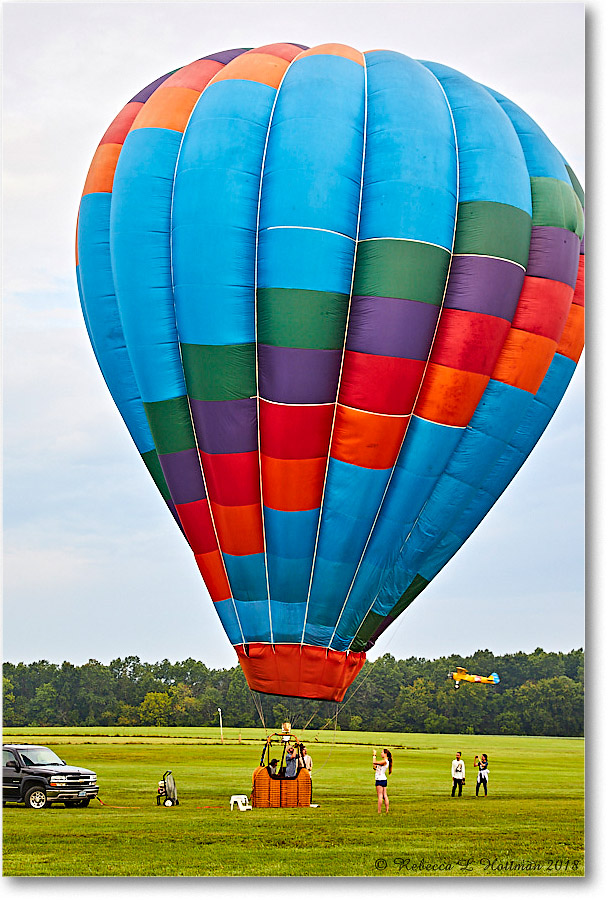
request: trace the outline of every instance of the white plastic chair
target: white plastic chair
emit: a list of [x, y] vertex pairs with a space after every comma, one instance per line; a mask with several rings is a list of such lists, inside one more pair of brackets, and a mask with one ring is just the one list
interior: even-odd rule
[[230, 799], [230, 807], [231, 811], [233, 810], [235, 805], [237, 805], [237, 808], [241, 811], [250, 810], [253, 808], [249, 803], [247, 795], [232, 795]]

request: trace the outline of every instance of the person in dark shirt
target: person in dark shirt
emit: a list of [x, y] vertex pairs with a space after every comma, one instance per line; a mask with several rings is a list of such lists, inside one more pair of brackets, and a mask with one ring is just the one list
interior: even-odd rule
[[287, 756], [285, 770], [285, 778], [291, 778], [297, 776], [298, 766], [298, 759], [296, 749], [290, 746], [287, 751]]
[[483, 784], [484, 792], [484, 796], [487, 796], [488, 790], [488, 777], [489, 773], [488, 766], [488, 759], [487, 754], [483, 753], [480, 758], [476, 755], [474, 759], [474, 767], [478, 768], [476, 787], [476, 796], [479, 796], [479, 790], [481, 785]]

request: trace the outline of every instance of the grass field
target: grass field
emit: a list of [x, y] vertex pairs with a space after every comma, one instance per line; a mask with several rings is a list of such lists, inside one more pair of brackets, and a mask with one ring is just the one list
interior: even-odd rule
[[[39, 812], [9, 805], [3, 810], [4, 876], [473, 876], [580, 876], [584, 874], [584, 740], [580, 739], [309, 731], [305, 736], [313, 761], [313, 800], [318, 809], [229, 811], [229, 797], [235, 793], [250, 793], [252, 772], [258, 762], [265, 735], [261, 729], [226, 730], [221, 745], [217, 729], [109, 728], [48, 728], [31, 731], [13, 729], [4, 731], [4, 740], [47, 744], [69, 763], [84, 765], [97, 771], [102, 803], [93, 800], [88, 809], [65, 809], [61, 804]], [[371, 766], [371, 747], [392, 749], [395, 767], [389, 781], [390, 814], [379, 816]], [[167, 768], [175, 774], [180, 804], [170, 810], [156, 804], [156, 785]], [[475, 797], [474, 754], [484, 752], [490, 757], [489, 798]], [[456, 750], [461, 750], [468, 768], [462, 799], [451, 798], [450, 764]]]

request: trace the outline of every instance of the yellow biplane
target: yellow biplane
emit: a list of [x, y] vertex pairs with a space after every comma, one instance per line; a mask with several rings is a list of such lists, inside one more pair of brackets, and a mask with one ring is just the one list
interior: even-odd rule
[[457, 667], [456, 672], [448, 672], [448, 678], [453, 680], [455, 689], [460, 688], [460, 682], [463, 681], [474, 683], [491, 684], [498, 684], [500, 680], [497, 673], [492, 673], [488, 676], [484, 676], [469, 674], [465, 668]]

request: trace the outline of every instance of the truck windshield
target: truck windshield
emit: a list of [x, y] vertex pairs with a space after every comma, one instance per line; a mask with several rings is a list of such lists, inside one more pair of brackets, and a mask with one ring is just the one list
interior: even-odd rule
[[64, 765], [63, 761], [50, 749], [42, 747], [35, 747], [19, 751], [25, 765]]

